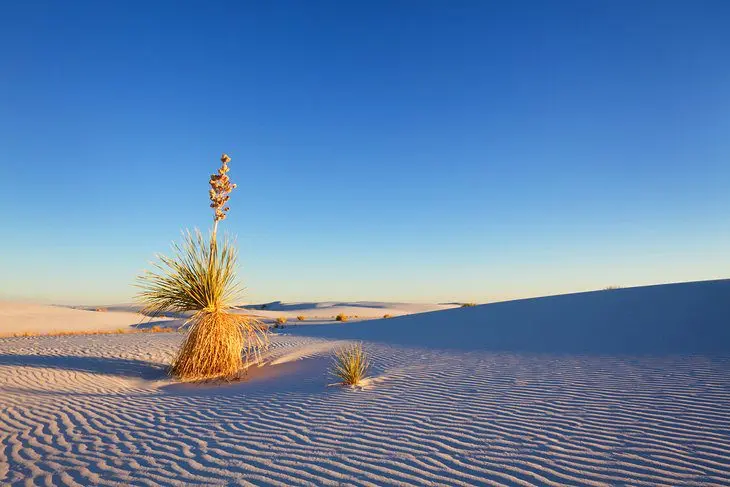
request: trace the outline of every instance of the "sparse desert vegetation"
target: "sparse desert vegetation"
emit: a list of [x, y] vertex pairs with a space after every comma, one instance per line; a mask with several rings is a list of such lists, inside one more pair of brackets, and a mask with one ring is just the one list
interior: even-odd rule
[[236, 276], [237, 262], [237, 253], [230, 239], [224, 237], [219, 244], [217, 236], [218, 223], [226, 217], [231, 190], [235, 188], [228, 175], [230, 158], [224, 153], [221, 158], [221, 165], [216, 174], [211, 175], [209, 182], [211, 188], [209, 192], [214, 218], [209, 240], [205, 240], [201, 232], [186, 232], [182, 245], [173, 244], [173, 257], [160, 256], [155, 271], [147, 271], [140, 279], [141, 291], [138, 295], [146, 313], [157, 315], [164, 312], [194, 312], [186, 323], [187, 335], [170, 369], [172, 375], [181, 380], [196, 380], [235, 377], [243, 367], [242, 351], [246, 357], [246, 363], [257, 360], [259, 351], [268, 343], [267, 329], [261, 322], [251, 317], [229, 312], [240, 292]]
[[465, 302], [467, 303], [462, 303], [461, 306], [462, 308], [471, 307], [475, 307], [477, 304], [474, 302]]
[[391, 316], [393, 315], [387, 313], [383, 315], [383, 318], [386, 319], [393, 317]]
[[75, 336], [98, 335], [128, 334], [145, 333], [169, 333], [177, 331], [174, 327], [164, 327], [156, 325], [149, 328], [119, 328], [115, 330], [66, 331], [54, 331], [43, 333], [27, 331], [28, 332], [17, 332], [4, 334], [0, 332], [0, 338], [34, 337], [43, 336], [51, 337], [54, 336]]
[[343, 313], [339, 313], [339, 314], [335, 316], [335, 321], [341, 322], [345, 322], [348, 321], [349, 317]]
[[356, 386], [360, 384], [366, 373], [370, 365], [365, 352], [361, 343], [357, 343], [343, 348], [336, 352], [331, 372], [335, 377], [339, 378], [343, 385]]
[[306, 319], [307, 318], [303, 315], [298, 315], [297, 318], [298, 321], [305, 321]]
[[275, 319], [275, 328], [282, 328], [287, 322], [288, 321], [286, 317], [280, 316]]

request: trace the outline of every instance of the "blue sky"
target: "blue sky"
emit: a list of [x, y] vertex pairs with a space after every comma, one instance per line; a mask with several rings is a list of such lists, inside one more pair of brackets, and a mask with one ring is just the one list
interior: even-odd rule
[[5, 2], [0, 8], [0, 193], [1, 221], [0, 297], [83, 303], [127, 301], [134, 295], [133, 280], [157, 252], [166, 252], [184, 227], [208, 227], [207, 177], [224, 151], [232, 155], [231, 177], [238, 185], [224, 229], [238, 236], [247, 300], [363, 299], [433, 301], [488, 300], [653, 283], [717, 278], [730, 276], [730, 28], [730, 3], [722, 1], [557, 2], [405, 1], [345, 2], [27, 2]]

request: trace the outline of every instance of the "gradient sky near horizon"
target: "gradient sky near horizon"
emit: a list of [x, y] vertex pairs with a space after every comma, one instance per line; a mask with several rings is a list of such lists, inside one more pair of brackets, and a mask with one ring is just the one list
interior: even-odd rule
[[0, 215], [0, 297], [63, 303], [111, 303], [131, 300], [134, 278], [158, 252], [166, 252], [184, 227], [209, 227], [207, 180], [223, 151], [231, 154], [231, 178], [238, 183], [224, 229], [237, 235], [247, 300], [343, 300], [484, 301], [600, 288], [728, 277], [730, 268], [730, 1], [475, 1], [41, 2], [33, 0], [0, 4]]

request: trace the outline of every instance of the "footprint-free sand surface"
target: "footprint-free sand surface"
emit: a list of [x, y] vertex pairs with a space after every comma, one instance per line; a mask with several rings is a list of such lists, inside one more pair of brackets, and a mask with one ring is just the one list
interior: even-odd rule
[[[125, 310], [116, 312], [96, 311], [92, 308], [88, 310], [67, 307], [8, 301], [0, 301], [0, 337], [16, 334], [49, 334], [61, 332], [113, 331], [120, 330], [126, 331], [141, 324], [145, 326], [152, 321], [147, 317], [131, 310]], [[155, 324], [161, 324], [164, 320], [155, 320]]]
[[[266, 366], [252, 370], [247, 381], [222, 385], [177, 384], [166, 377], [164, 368], [182, 339], [179, 333], [8, 338], [0, 339], [0, 485], [311, 485], [730, 486], [730, 281], [714, 281], [541, 298], [354, 323], [286, 328], [274, 337]], [[327, 372], [333, 350], [354, 340], [362, 341], [373, 362], [369, 381], [358, 391], [333, 385]]]
[[[140, 313], [140, 306], [131, 304], [88, 306], [66, 306], [48, 305], [0, 300], [0, 337], [5, 337], [26, 334], [51, 334], [81, 332], [125, 332], [149, 328], [154, 326], [176, 328], [184, 323], [184, 315], [171, 313], [152, 318]], [[278, 318], [286, 318], [293, 325], [332, 323], [338, 314], [345, 314], [351, 322], [366, 319], [382, 318], [386, 314], [392, 317], [456, 308], [458, 304], [401, 303], [387, 302], [325, 302], [285, 303], [279, 301], [260, 305], [239, 306], [235, 311], [253, 316], [267, 323], [273, 323]], [[299, 316], [305, 320], [299, 321]]]

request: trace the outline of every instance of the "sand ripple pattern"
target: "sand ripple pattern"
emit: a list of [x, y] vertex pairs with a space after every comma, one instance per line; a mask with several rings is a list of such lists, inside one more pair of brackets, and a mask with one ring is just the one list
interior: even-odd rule
[[280, 364], [276, 376], [222, 387], [188, 386], [170, 383], [160, 365], [169, 360], [181, 339], [175, 335], [123, 335], [115, 336], [0, 339], [0, 485], [246, 485], [562, 486], [730, 486], [730, 356], [621, 357], [473, 352], [459, 353], [366, 343], [374, 365], [372, 385], [362, 391], [327, 386], [328, 347], [325, 340], [282, 335], [274, 340], [274, 352], [284, 356], [302, 348], [314, 351], [300, 360]]

